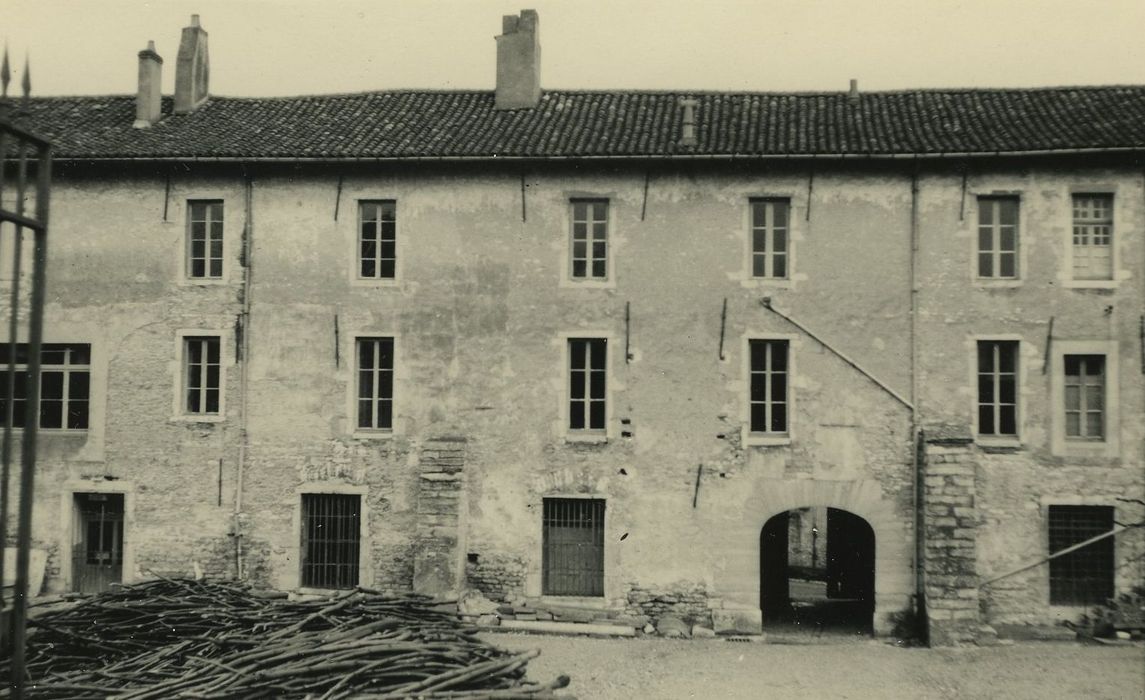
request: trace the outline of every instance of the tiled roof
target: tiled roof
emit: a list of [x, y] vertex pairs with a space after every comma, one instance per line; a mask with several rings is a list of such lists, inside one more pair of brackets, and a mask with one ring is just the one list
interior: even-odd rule
[[[887, 155], [1061, 151], [1079, 149], [1145, 149], [1145, 86], [1027, 89], [930, 90], [864, 93], [854, 102], [844, 93], [706, 93], [615, 91], [547, 91], [536, 109], [497, 111], [490, 91], [400, 91], [279, 98], [211, 98], [192, 115], [171, 115], [171, 100], [164, 99], [164, 118], [150, 129], [135, 129], [133, 96], [37, 98], [17, 120], [54, 141], [60, 158], [321, 158], [411, 158], [736, 156]], [[697, 98], [697, 146], [681, 147], [681, 97]]]

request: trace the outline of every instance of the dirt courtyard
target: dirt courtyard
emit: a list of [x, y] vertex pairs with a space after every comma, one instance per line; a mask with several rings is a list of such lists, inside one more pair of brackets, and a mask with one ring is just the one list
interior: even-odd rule
[[699, 698], [703, 699], [772, 697], [776, 698], [929, 699], [1002, 698], [1009, 700], [1068, 698], [1139, 700], [1145, 697], [1145, 650], [1141, 647], [1105, 647], [1066, 643], [1031, 642], [991, 648], [926, 649], [896, 647], [882, 640], [866, 640], [835, 644], [782, 644], [729, 642], [724, 640], [608, 639], [489, 633], [482, 637], [509, 650], [541, 649], [542, 655], [529, 664], [529, 678], [543, 682], [563, 673], [573, 678], [566, 692], [582, 700]]

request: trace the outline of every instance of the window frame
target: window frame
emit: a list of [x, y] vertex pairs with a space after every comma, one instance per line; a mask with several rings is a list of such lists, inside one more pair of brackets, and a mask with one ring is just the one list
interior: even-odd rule
[[[1118, 279], [1117, 213], [1116, 212], [1118, 199], [1113, 189], [1095, 188], [1075, 188], [1070, 192], [1069, 203], [1069, 225], [1067, 229], [1067, 248], [1065, 277], [1072, 287], [1107, 287], [1116, 286]], [[1076, 262], [1078, 245], [1076, 228], [1079, 220], [1076, 215], [1077, 201], [1083, 198], [1095, 199], [1100, 198], [1108, 200], [1108, 219], [1081, 219], [1083, 225], [1091, 227], [1107, 223], [1109, 230], [1109, 277], [1086, 278], [1077, 276]]]
[[[1065, 425], [1064, 438], [1068, 441], [1091, 442], [1104, 442], [1108, 430], [1107, 421], [1108, 409], [1106, 404], [1108, 391], [1107, 382], [1107, 362], [1104, 354], [1072, 354], [1063, 354], [1063, 373]], [[1095, 409], [1088, 406], [1089, 391], [1098, 386], [1101, 405]], [[1091, 415], [1098, 415], [1100, 429], [1095, 434], [1089, 431], [1089, 419]], [[1077, 434], [1070, 434], [1070, 416], [1073, 412], [1077, 414]], [[1076, 408], [1072, 407], [1070, 400], [1070, 388], [1076, 388], [1078, 398]], [[1069, 372], [1071, 360], [1077, 363], [1079, 373], [1074, 375]], [[1073, 376], [1078, 377], [1076, 382], [1070, 381]], [[1098, 381], [1091, 381], [1095, 377]]]
[[[393, 197], [360, 197], [355, 200], [357, 205], [355, 227], [353, 234], [352, 280], [356, 285], [371, 286], [394, 286], [400, 281], [403, 258], [399, 251], [401, 235], [398, 207], [398, 199]], [[392, 208], [393, 216], [393, 276], [362, 276], [362, 269], [364, 259], [362, 254], [363, 240], [364, 212], [366, 205], [377, 205], [382, 207], [378, 216], [384, 214], [386, 204]], [[381, 228], [384, 218], [378, 218], [375, 228], [376, 235], [374, 240], [377, 254], [374, 259], [380, 272], [380, 261], [390, 259], [381, 256], [383, 239]]]
[[[1119, 348], [1117, 340], [1062, 340], [1054, 339], [1051, 348], [1051, 430], [1051, 452], [1059, 456], [1096, 457], [1116, 458], [1119, 454], [1120, 426]], [[1102, 439], [1072, 439], [1066, 437], [1066, 404], [1065, 359], [1066, 355], [1105, 355], [1104, 414], [1104, 435]]]
[[[1109, 598], [1117, 594], [1117, 573], [1118, 549], [1116, 536], [1110, 536], [1105, 539], [1069, 554], [1049, 560], [1045, 573], [1046, 591], [1046, 600], [1050, 606], [1067, 608], [1090, 607], [1104, 603], [1104, 599], [1093, 601], [1063, 600], [1064, 590], [1055, 597], [1055, 580], [1066, 579], [1065, 575], [1055, 577], [1055, 569], [1060, 570], [1069, 561], [1076, 560], [1078, 556], [1087, 549], [1097, 546], [1108, 548], [1109, 564], [1108, 570]], [[1109, 518], [1109, 527], [1099, 531], [1095, 529], [1093, 533], [1080, 538], [1079, 542], [1096, 535], [1116, 529], [1118, 518], [1117, 508], [1113, 505], [1104, 503], [1072, 502], [1055, 500], [1044, 504], [1044, 539], [1047, 555], [1053, 554], [1054, 536], [1054, 512], [1064, 513], [1068, 510], [1080, 515], [1082, 510], [1095, 511], [1100, 508]], [[1073, 545], [1065, 545], [1056, 551], [1060, 551]]]
[[[977, 216], [974, 225], [974, 256], [972, 263], [976, 282], [982, 284], [1013, 285], [1022, 281], [1023, 274], [1022, 217], [1022, 198], [1018, 193], [984, 193], [976, 195]], [[1002, 228], [1006, 225], [1001, 222], [1001, 204], [1013, 202], [1015, 213], [1012, 251], [1002, 248]], [[982, 217], [988, 203], [993, 214], [988, 224], [990, 231], [990, 248], [984, 251], [981, 245], [981, 238], [983, 226]], [[1001, 274], [1002, 256], [1007, 254], [1013, 255], [1013, 275], [1005, 276]], [[990, 257], [992, 274], [983, 276], [981, 263], [983, 254]]]
[[[616, 356], [616, 339], [612, 333], [599, 330], [563, 331], [557, 334], [556, 342], [559, 346], [559, 371], [557, 375], [560, 389], [557, 393], [559, 404], [557, 413], [560, 421], [557, 431], [560, 440], [566, 443], [606, 443], [615, 437], [614, 414], [614, 392], [617, 387], [614, 360]], [[570, 344], [571, 340], [605, 340], [605, 428], [595, 430], [570, 430], [571, 418], [570, 412], [571, 396], [571, 367], [572, 357]]]
[[[747, 278], [755, 282], [786, 285], [793, 280], [793, 209], [791, 196], [769, 195], [771, 196], [748, 197], [747, 229], [747, 245], [748, 249]], [[773, 212], [773, 205], [781, 203], [786, 207], [786, 225], [784, 229], [784, 276], [778, 276], [771, 274], [755, 275], [755, 263], [757, 256], [763, 254], [765, 274], [774, 271], [775, 247], [775, 227], [766, 223], [774, 221], [774, 216], [765, 213], [765, 224], [762, 228], [765, 240], [764, 252], [756, 250], [755, 239], [756, 230], [761, 228], [756, 225], [755, 213], [757, 205], [765, 205], [765, 212]]]
[[[199, 328], [197, 329], [178, 329], [175, 334], [176, 338], [175, 365], [172, 373], [174, 382], [172, 422], [220, 423], [226, 420], [227, 371], [234, 362], [230, 330]], [[216, 338], [219, 343], [219, 404], [217, 413], [191, 413], [187, 411], [186, 392], [188, 388], [187, 381], [187, 340], [194, 338]]]
[[[608, 592], [608, 579], [607, 572], [609, 565], [608, 559], [609, 553], [607, 532], [609, 523], [607, 498], [594, 496], [574, 496], [552, 495], [542, 497], [540, 510], [541, 522], [540, 593], [542, 597], [554, 600], [575, 600], [579, 599], [598, 601], [605, 599]], [[557, 502], [562, 502], [567, 506], [585, 504], [587, 508], [594, 510], [599, 503], [599, 522], [596, 521], [594, 511], [592, 522], [597, 523], [593, 530], [593, 546], [599, 549], [599, 593], [569, 592], [552, 592], [549, 581], [550, 542], [548, 529], [550, 524], [549, 504], [553, 502], [554, 508]]]
[[[567, 438], [593, 441], [607, 439], [611, 410], [611, 403], [609, 392], [611, 370], [610, 366], [611, 344], [607, 336], [587, 335], [574, 335], [566, 338], [565, 342], [564, 383], [566, 395], [564, 403], [565, 409], [563, 425]], [[596, 371], [604, 371], [604, 397], [598, 399], [592, 396], [592, 374]], [[575, 429], [572, 425], [572, 405], [575, 400], [583, 403], [585, 427]], [[580, 342], [586, 343], [585, 367], [578, 369], [573, 366], [574, 353], [573, 344]], [[604, 402], [603, 425], [599, 427], [592, 427], [592, 406], [593, 402]], [[582, 395], [578, 400], [573, 397], [573, 372], [584, 372]], [[603, 361], [603, 369], [598, 369], [593, 366], [593, 358], [597, 356], [593, 349], [595, 343], [602, 343]]]
[[[569, 196], [567, 204], [568, 231], [565, 254], [565, 279], [573, 286], [614, 286], [613, 259], [614, 255], [613, 202], [610, 196], [584, 196]], [[576, 216], [577, 205], [586, 205], [589, 218], [585, 220], [586, 228], [585, 244], [586, 248], [586, 274], [580, 277], [575, 274], [576, 261], [575, 248], [577, 242], [576, 235], [576, 227], [579, 222]], [[594, 243], [602, 243], [605, 250], [603, 259], [605, 271], [604, 277], [598, 277], [591, 274], [592, 263], [597, 259], [592, 252]], [[605, 235], [599, 242], [594, 236], [594, 226], [597, 222], [604, 225]], [[593, 215], [594, 207], [599, 204], [603, 204], [605, 208], [603, 221], [598, 221]]]
[[[352, 336], [352, 352], [353, 364], [351, 368], [352, 374], [350, 381], [352, 432], [356, 437], [387, 438], [395, 434], [398, 377], [398, 339], [396, 335], [380, 333], [362, 333]], [[390, 365], [388, 370], [377, 366], [376, 357], [372, 385], [376, 382], [378, 372], [388, 371], [390, 375], [390, 395], [388, 399], [390, 408], [390, 419], [388, 427], [361, 427], [360, 423], [362, 399], [360, 395], [361, 387], [361, 354], [363, 342], [388, 341], [390, 345]], [[376, 405], [381, 399], [372, 392], [369, 400], [374, 404], [374, 416], [376, 417]]]
[[[742, 443], [746, 445], [764, 446], [785, 445], [791, 444], [795, 434], [794, 423], [796, 400], [796, 356], [799, 343], [799, 336], [795, 334], [749, 333], [744, 336], [741, 351], [743, 355], [741, 372], [743, 377], [742, 420]], [[782, 432], [758, 432], [752, 430], [752, 406], [751, 387], [753, 371], [752, 362], [752, 345], [756, 342], [785, 342], [787, 346], [786, 389], [786, 430]]]
[[[1015, 334], [990, 334], [969, 336], [969, 385], [971, 389], [971, 399], [970, 414], [976, 442], [983, 445], [1016, 446], [1022, 443], [1025, 433], [1024, 427], [1025, 411], [1024, 401], [1026, 364], [1023, 360], [1024, 342], [1022, 336]], [[982, 432], [980, 420], [980, 393], [979, 378], [981, 374], [979, 367], [979, 348], [984, 343], [1012, 343], [1014, 347], [1015, 383], [1015, 434], [994, 434]]]
[[[93, 398], [94, 376], [93, 347], [91, 343], [57, 342], [43, 342], [41, 346], [41, 384], [38, 397], [42, 407], [44, 400], [44, 372], [62, 372], [64, 376], [62, 387], [61, 427], [48, 427], [43, 425], [41, 408], [37, 407], [37, 431], [55, 434], [86, 434], [92, 430], [95, 402]], [[67, 427], [72, 373], [77, 374], [86, 373], [87, 377], [86, 425], [81, 428]], [[44, 362], [43, 354], [50, 349], [62, 348], [66, 354], [64, 364], [49, 364]], [[67, 362], [76, 347], [86, 347], [88, 359], [87, 364]], [[7, 392], [7, 376], [8, 362], [3, 360], [0, 364], [0, 395]], [[15, 410], [13, 414], [13, 431], [23, 431], [26, 425], [16, 425], [17, 421], [25, 415], [22, 410]], [[14, 371], [18, 374], [27, 370], [28, 362], [15, 362]], [[0, 404], [0, 424], [6, 419], [6, 409]], [[16, 343], [16, 348], [23, 347], [26, 355], [29, 343]], [[26, 407], [27, 401], [25, 390], [25, 398], [21, 400], [21, 405]]]
[[[222, 197], [188, 197], [185, 201], [185, 229], [182, 256], [182, 279], [185, 283], [193, 285], [208, 285], [226, 283], [229, 265], [227, 259], [227, 229], [226, 200]], [[193, 229], [195, 222], [195, 207], [204, 206], [209, 209], [216, 204], [220, 208], [221, 216], [218, 222], [219, 226], [219, 241], [221, 249], [219, 259], [219, 275], [210, 275], [210, 263], [214, 257], [210, 255], [211, 231], [209, 225], [213, 220], [208, 217], [205, 221], [208, 225], [205, 232], [204, 245], [205, 249], [204, 265], [206, 274], [199, 276], [193, 275], [194, 258], [193, 253]]]
[[292, 573], [286, 574], [294, 577], [294, 587], [302, 592], [327, 592], [333, 590], [302, 587], [302, 576], [303, 554], [302, 550], [303, 524], [302, 499], [303, 495], [356, 495], [360, 497], [359, 561], [358, 566], [359, 583], [373, 580], [372, 551], [370, 531], [369, 487], [362, 485], [327, 482], [310, 482], [296, 487], [292, 515], [292, 530], [298, 558]]

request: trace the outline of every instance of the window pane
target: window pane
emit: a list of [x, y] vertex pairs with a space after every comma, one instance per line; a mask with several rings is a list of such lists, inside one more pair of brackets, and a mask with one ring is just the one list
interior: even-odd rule
[[208, 362], [215, 364], [219, 363], [220, 355], [220, 342], [216, 339], [211, 339], [206, 342], [207, 346], [207, 356]]
[[1016, 226], [1018, 217], [1018, 200], [1007, 198], [998, 201], [999, 209], [999, 222], [1005, 226]]
[[1091, 412], [1086, 415], [1086, 437], [1099, 438], [1103, 437], [1103, 427], [1102, 414]]
[[771, 429], [774, 432], [786, 432], [787, 428], [787, 412], [785, 404], [772, 404]]
[[786, 241], [786, 230], [776, 230], [774, 233], [774, 250], [777, 252], [785, 252], [787, 248]]
[[393, 371], [385, 371], [379, 373], [378, 382], [378, 398], [391, 399], [393, 396]]
[[205, 411], [208, 413], [218, 413], [219, 409], [219, 391], [216, 389], [208, 389], [206, 392], [206, 406]]
[[570, 403], [570, 429], [583, 429], [585, 425], [584, 420], [584, 403], [580, 401], [575, 401]]
[[1090, 411], [1098, 411], [1102, 410], [1104, 406], [1103, 399], [1103, 391], [1101, 387], [1091, 386], [1087, 386], [1086, 391], [1086, 408]]
[[999, 408], [1000, 429], [1000, 433], [1007, 435], [1017, 435], [1016, 424], [1016, 408], [1013, 406], [1004, 406]]
[[590, 396], [594, 399], [601, 399], [605, 398], [605, 372], [593, 371], [590, 378]]
[[69, 373], [69, 388], [68, 392], [71, 401], [86, 401], [89, 396], [89, 390], [90, 376], [88, 372], [84, 371], [78, 371]]
[[1015, 255], [1012, 253], [1001, 253], [999, 260], [999, 276], [1004, 277], [1011, 278], [1016, 276], [1016, 270]]
[[990, 227], [983, 227], [979, 229], [979, 251], [989, 251], [993, 250], [993, 229]]
[[383, 259], [380, 264], [379, 269], [379, 277], [385, 279], [393, 279], [396, 275], [396, 264], [394, 260]]
[[766, 432], [767, 428], [766, 417], [766, 413], [764, 404], [753, 404], [751, 407], [751, 432]]
[[590, 428], [597, 430], [605, 428], [605, 403], [602, 401], [593, 401], [590, 405]]
[[595, 241], [592, 246], [593, 257], [598, 260], [603, 260], [606, 255], [606, 243], [602, 241]]
[[205, 259], [192, 259], [191, 266], [191, 277], [204, 277], [206, 273]]
[[778, 278], [786, 278], [786, 256], [782, 254], [776, 253], [773, 258], [773, 277]]
[[604, 221], [607, 217], [607, 203], [603, 202], [597, 202], [593, 204], [593, 218], [597, 221]]
[[373, 427], [373, 402], [369, 400], [359, 400], [358, 405], [358, 428], [369, 428]]
[[785, 374], [773, 374], [771, 382], [771, 398], [773, 401], [782, 402], [786, 400], [787, 384]]
[[752, 202], [752, 226], [755, 228], [759, 228], [765, 226], [765, 216], [766, 204], [763, 202]]
[[787, 341], [772, 341], [771, 368], [774, 371], [781, 372], [787, 370], [787, 352], [788, 346]]
[[218, 388], [220, 385], [220, 369], [218, 365], [208, 365], [207, 370], [207, 386], [213, 388]]
[[373, 278], [377, 276], [375, 261], [371, 258], [364, 258], [361, 262], [361, 269], [360, 276], [364, 278]]
[[991, 404], [979, 405], [978, 413], [979, 433], [985, 435], [994, 435], [994, 410]]
[[41, 400], [61, 399], [63, 396], [63, 388], [64, 376], [62, 372], [41, 372]]
[[606, 269], [606, 261], [598, 259], [594, 261], [592, 265], [593, 275], [594, 278], [606, 278], [607, 274]]
[[978, 381], [978, 401], [984, 403], [993, 403], [994, 399], [993, 375], [980, 375]]
[[1000, 249], [1004, 251], [1016, 251], [1016, 228], [1009, 226], [1000, 227], [1001, 244]]
[[587, 239], [587, 224], [582, 221], [576, 221], [573, 225], [573, 238], [577, 241], [582, 241]]
[[1067, 377], [1078, 377], [1080, 373], [1081, 360], [1082, 356], [1074, 355], [1066, 355], [1064, 358], [1064, 363], [1065, 373]]
[[575, 370], [571, 372], [570, 381], [570, 397], [573, 399], [581, 399], [585, 398], [585, 372], [580, 370]]
[[70, 401], [68, 407], [67, 428], [77, 430], [86, 430], [88, 427], [88, 404], [86, 400], [83, 401]]
[[573, 202], [573, 212], [574, 220], [582, 222], [587, 219], [587, 203], [583, 202]]
[[387, 400], [385, 401], [379, 401], [377, 407], [378, 418], [376, 428], [389, 429], [392, 427], [392, 402]]
[[369, 369], [374, 367], [375, 342], [367, 340], [361, 340], [358, 342], [359, 354], [359, 368], [364, 369]]
[[1080, 436], [1080, 417], [1078, 413], [1066, 411], [1066, 434], [1069, 436]]
[[767, 368], [767, 341], [751, 341], [749, 346], [751, 357], [751, 369], [754, 371], [759, 371]]
[[1080, 388], [1076, 386], [1067, 386], [1065, 389], [1065, 403], [1067, 410], [1076, 410], [1080, 409], [1080, 404], [1081, 400], [1080, 395]]
[[572, 340], [570, 343], [571, 367], [581, 369], [586, 368], [586, 358], [587, 342]]
[[593, 223], [593, 236], [595, 240], [602, 241], [607, 238], [607, 228], [605, 223]]
[[368, 370], [360, 370], [358, 374], [358, 395], [360, 399], [372, 398], [372, 380], [373, 372]]
[[1010, 404], [1016, 403], [1016, 395], [1015, 380], [1012, 375], [1003, 375], [999, 377], [999, 402]]
[[763, 255], [753, 255], [753, 276], [758, 277], [762, 277], [766, 275], [766, 257]]
[[210, 261], [209, 270], [209, 276], [217, 278], [222, 276], [222, 261], [219, 259], [214, 259]]
[[782, 202], [778, 201], [772, 203], [773, 226], [779, 228], [786, 228], [788, 224], [788, 216], [789, 206], [787, 202]]
[[606, 363], [606, 340], [592, 340], [591, 343], [591, 365], [592, 369], [599, 370], [605, 369]]
[[380, 247], [380, 257], [391, 259], [396, 259], [396, 242], [391, 240], [383, 240]]
[[989, 253], [980, 253], [978, 257], [979, 259], [979, 277], [993, 277], [993, 256]]
[[1018, 346], [1018, 342], [1003, 342], [998, 344], [999, 348], [999, 368], [1001, 372], [1012, 373], [1016, 372], [1016, 363]]
[[190, 413], [200, 413], [201, 411], [200, 391], [191, 391], [188, 393], [187, 410]]
[[63, 402], [58, 400], [41, 400], [39, 415], [39, 425], [44, 428], [57, 429], [63, 427]]
[[766, 252], [767, 248], [767, 233], [765, 229], [756, 229], [752, 231], [753, 243], [753, 251], [759, 253]]
[[993, 343], [985, 342], [978, 342], [978, 370], [980, 373], [993, 371], [994, 357], [994, 347]]

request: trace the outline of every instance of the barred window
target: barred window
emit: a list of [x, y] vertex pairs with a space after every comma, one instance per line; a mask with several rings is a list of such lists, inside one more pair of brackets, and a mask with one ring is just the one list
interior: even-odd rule
[[978, 434], [988, 436], [1017, 436], [1018, 414], [1018, 393], [1017, 388], [1019, 345], [1018, 341], [978, 341]]
[[752, 276], [758, 278], [787, 279], [789, 270], [788, 258], [789, 252], [789, 199], [758, 199], [751, 201], [752, 255]]
[[217, 336], [184, 337], [184, 409], [187, 414], [196, 415], [218, 415], [220, 411], [222, 386], [221, 381], [221, 339]]
[[361, 544], [361, 496], [337, 494], [302, 494], [302, 543], [301, 582], [303, 586], [327, 589], [352, 589], [359, 584], [359, 568]]
[[359, 430], [387, 431], [392, 429], [393, 417], [394, 357], [394, 338], [385, 338], [358, 338], [357, 343], [357, 426]]
[[544, 498], [543, 503], [543, 595], [600, 597], [604, 595], [604, 527], [605, 501], [601, 499]]
[[571, 241], [571, 269], [570, 274], [573, 279], [604, 280], [608, 279], [608, 216], [609, 200], [571, 200], [572, 218]]
[[[1049, 560], [1050, 604], [1062, 605], [1091, 605], [1104, 603], [1114, 595], [1114, 537], [1107, 537], [1075, 551]], [[1048, 510], [1049, 520], [1049, 550], [1052, 554], [1112, 530], [1114, 523], [1114, 508], [1106, 506], [1060, 506], [1050, 505]]]
[[1018, 233], [1019, 201], [1017, 197], [978, 197], [979, 220], [978, 225], [978, 277], [983, 278], [1014, 279], [1018, 278]]
[[788, 432], [788, 358], [789, 344], [787, 340], [750, 340], [750, 428], [752, 433], [767, 434], [784, 434]]
[[607, 340], [602, 338], [581, 339], [568, 340], [570, 390], [569, 397], [569, 419], [568, 428], [572, 431], [593, 431], [604, 432], [606, 424]]
[[[41, 367], [38, 428], [45, 429], [87, 430], [89, 422], [90, 378], [90, 344], [42, 344], [41, 349]], [[0, 346], [0, 421], [4, 421], [8, 410], [12, 409], [13, 427], [24, 428], [27, 407], [29, 346], [23, 343], [12, 345], [3, 342]], [[8, 364], [12, 358], [15, 362], [11, 398], [9, 402], [9, 387]]]
[[1065, 420], [1066, 438], [1084, 440], [1103, 440], [1105, 432], [1105, 355], [1064, 355]]
[[359, 206], [359, 277], [365, 279], [396, 279], [396, 202], [391, 200], [382, 201], [360, 201]]
[[1073, 228], [1072, 233], [1073, 275], [1076, 280], [1111, 280], [1113, 276], [1113, 258], [1112, 254], [1113, 234], [1113, 196], [1109, 194], [1079, 194], [1073, 196]]
[[188, 227], [186, 260], [188, 277], [194, 279], [220, 279], [223, 274], [223, 201], [189, 201], [188, 206]]

